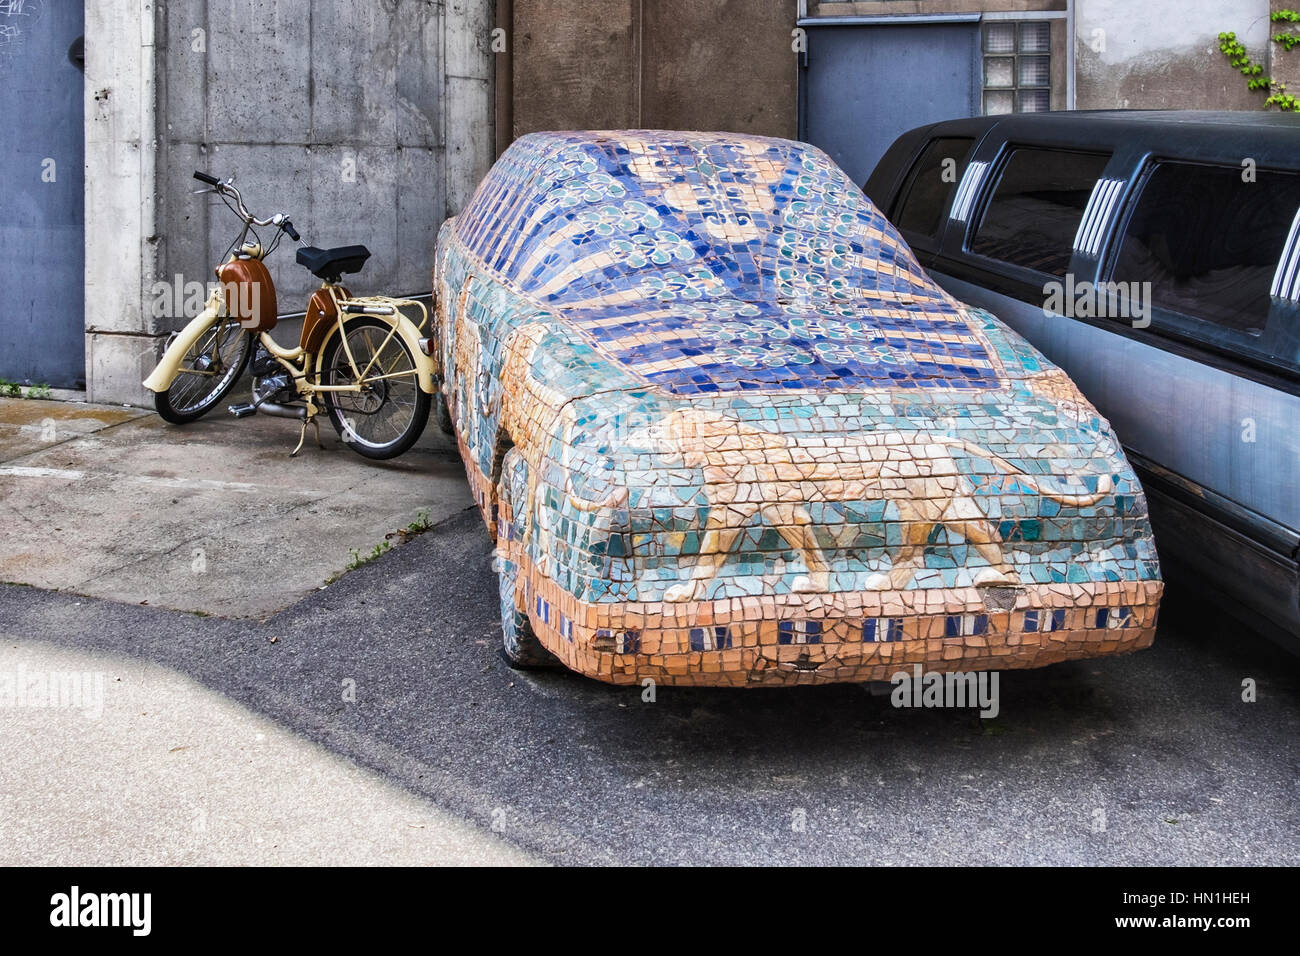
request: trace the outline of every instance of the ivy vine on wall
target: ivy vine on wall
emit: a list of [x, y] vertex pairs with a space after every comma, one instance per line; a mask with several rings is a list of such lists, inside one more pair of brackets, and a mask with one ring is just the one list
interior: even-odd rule
[[[1247, 77], [1249, 90], [1267, 92], [1265, 107], [1276, 107], [1284, 111], [1300, 112], [1300, 99], [1286, 92], [1286, 86], [1265, 74], [1263, 66], [1253, 61], [1244, 45], [1240, 42], [1234, 32], [1219, 33], [1219, 48], [1233, 66]], [[1288, 52], [1300, 43], [1300, 33], [1295, 32], [1294, 26], [1300, 23], [1300, 11], [1285, 9], [1273, 13], [1269, 19], [1275, 24], [1285, 24], [1289, 26], [1271, 37], [1272, 41]]]

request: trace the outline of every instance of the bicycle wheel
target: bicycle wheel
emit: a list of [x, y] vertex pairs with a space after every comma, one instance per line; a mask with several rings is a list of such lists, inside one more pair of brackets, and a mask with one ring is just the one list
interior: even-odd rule
[[345, 321], [341, 334], [332, 337], [326, 345], [322, 358], [321, 385], [348, 385], [358, 381], [348, 358], [349, 350], [361, 377], [359, 391], [327, 391], [320, 393], [331, 421], [344, 443], [364, 457], [381, 460], [396, 457], [410, 448], [423, 432], [430, 413], [430, 396], [419, 388], [416, 361], [402, 339], [385, 321], [367, 317]]
[[252, 351], [253, 334], [243, 329], [238, 318], [227, 316], [216, 316], [188, 350], [183, 358], [180, 371], [167, 390], [155, 393], [154, 399], [157, 412], [164, 420], [174, 424], [186, 424], [199, 418], [216, 406], [235, 384], [247, 364]]

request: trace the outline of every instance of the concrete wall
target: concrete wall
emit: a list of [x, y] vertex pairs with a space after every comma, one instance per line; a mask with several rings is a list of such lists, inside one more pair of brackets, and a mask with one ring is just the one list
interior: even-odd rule
[[514, 0], [511, 44], [513, 93], [509, 123], [514, 137], [538, 130], [588, 128], [652, 128], [721, 130], [793, 137], [797, 126], [796, 58], [790, 43], [798, 6], [794, 0]]
[[[353, 285], [357, 292], [427, 290], [433, 236], [443, 218], [461, 208], [493, 158], [493, 70], [499, 64], [512, 84], [498, 111], [506, 123], [497, 144], [536, 129], [632, 126], [717, 129], [793, 137], [797, 124], [796, 58], [789, 46], [798, 0], [505, 0], [508, 53], [492, 62], [494, 0], [122, 0], [115, 4], [86, 0], [86, 326], [88, 397], [98, 401], [148, 402], [138, 382], [154, 366], [163, 337], [185, 316], [152, 317], [152, 289], [159, 280], [208, 281], [210, 268], [236, 230], [225, 210], [189, 193], [193, 168], [235, 177], [255, 211], [287, 211], [308, 241], [318, 245], [364, 242], [374, 256]], [[1231, 29], [1299, 90], [1300, 51], [1287, 58], [1268, 42], [1267, 14], [1292, 0], [1075, 0], [1078, 108], [1258, 108], [1262, 101], [1217, 51], [1217, 33]], [[1066, 0], [808, 0], [813, 16], [1064, 9]], [[315, 280], [294, 264], [287, 244], [271, 261], [283, 312], [296, 311]]]
[[[1279, 46], [1270, 42], [1271, 76], [1286, 87], [1288, 92], [1294, 95], [1300, 95], [1300, 49], [1287, 53]], [[1270, 0], [1270, 10], [1274, 12], [1286, 9], [1294, 10], [1300, 8], [1299, 0]], [[1296, 32], [1294, 26], [1279, 24], [1272, 27], [1268, 33]]]
[[1264, 97], [1248, 92], [1245, 77], [1233, 69], [1218, 49], [1218, 33], [1232, 30], [1262, 63], [1269, 45], [1268, 0], [1141, 0], [1076, 0], [1077, 109], [1121, 108], [1259, 109]]
[[[465, 202], [492, 160], [490, 33], [493, 0], [373, 0], [365, 3], [289, 0], [135, 0], [136, 18], [100, 3], [87, 2], [87, 291], [88, 390], [91, 401], [146, 402], [139, 381], [155, 361], [163, 335], [185, 322], [185, 316], [151, 316], [156, 281], [209, 281], [212, 266], [238, 231], [238, 221], [210, 197], [192, 195], [194, 169], [235, 178], [253, 214], [288, 213], [307, 243], [322, 246], [364, 242], [373, 256], [351, 284], [355, 293], [427, 291], [438, 225]], [[280, 312], [300, 311], [317, 280], [296, 264], [288, 241], [267, 263], [276, 280]]]
[[85, 10], [85, 36], [95, 39], [86, 43], [85, 78], [85, 301], [87, 396], [95, 400], [143, 403], [144, 395], [139, 383], [157, 355], [143, 309], [144, 277], [153, 278], [157, 266], [156, 205], [154, 189], [154, 14], [152, 0], [137, 0], [126, 10], [88, 1]]
[[640, 125], [649, 128], [722, 130], [793, 138], [797, 128], [797, 57], [791, 46], [797, 5], [787, 0], [644, 0], [642, 44]]

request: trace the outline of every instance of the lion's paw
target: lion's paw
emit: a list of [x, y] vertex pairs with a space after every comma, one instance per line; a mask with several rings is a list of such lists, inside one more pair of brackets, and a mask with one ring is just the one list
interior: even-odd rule
[[1014, 571], [1003, 572], [991, 567], [980, 570], [974, 577], [973, 582], [975, 586], [1014, 586], [1019, 584], [1019, 579]]

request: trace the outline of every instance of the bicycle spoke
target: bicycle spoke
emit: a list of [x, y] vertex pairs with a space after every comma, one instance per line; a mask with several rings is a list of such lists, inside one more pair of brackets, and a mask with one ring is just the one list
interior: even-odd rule
[[[169, 389], [169, 395], [173, 408], [183, 413], [199, 408], [225, 387], [238, 368], [240, 355], [245, 343], [242, 328], [237, 320], [225, 315], [203, 333], [182, 359], [182, 367]], [[205, 368], [197, 367], [205, 362], [209, 365]]]
[[[340, 355], [328, 371], [326, 385], [343, 385], [355, 383], [353, 367], [361, 374], [358, 392], [329, 392], [326, 397], [345, 421], [352, 440], [376, 446], [390, 443], [406, 432], [415, 414], [418, 372], [396, 331], [366, 324], [356, 329], [345, 329], [346, 349], [340, 344]], [[343, 358], [350, 352], [352, 363]]]

